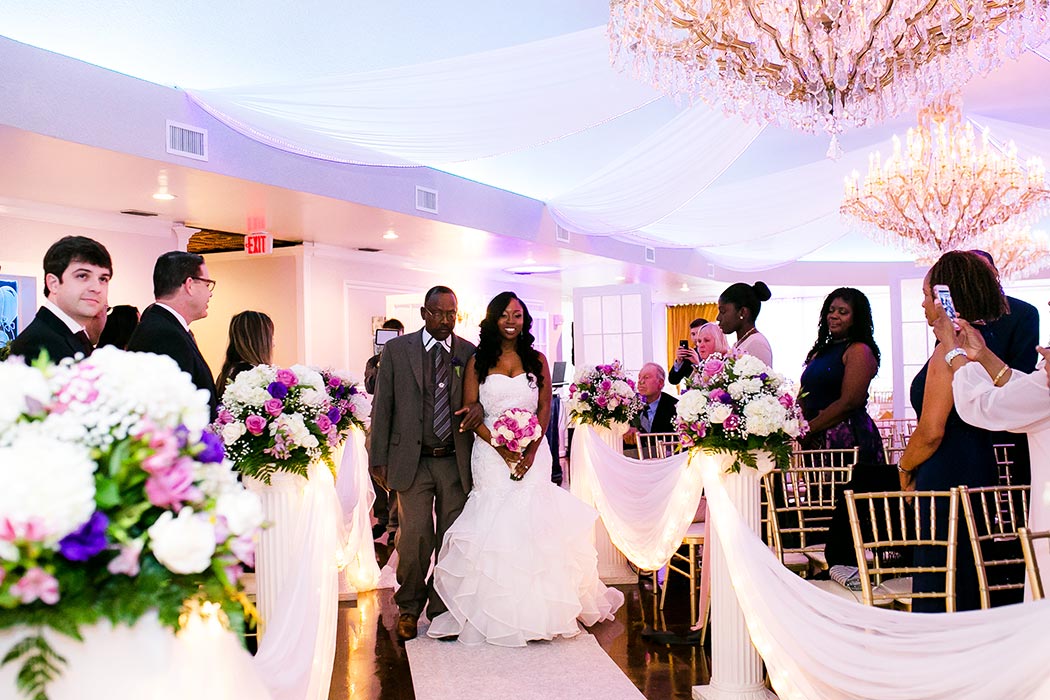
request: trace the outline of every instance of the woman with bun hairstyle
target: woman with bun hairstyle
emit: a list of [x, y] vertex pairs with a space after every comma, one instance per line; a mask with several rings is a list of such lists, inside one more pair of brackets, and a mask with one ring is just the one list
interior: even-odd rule
[[723, 291], [718, 300], [718, 313], [716, 321], [725, 335], [736, 334], [734, 347], [755, 357], [771, 367], [773, 359], [771, 347], [766, 337], [759, 332], [755, 326], [761, 307], [761, 302], [771, 299], [771, 291], [764, 282], [758, 281], [751, 285], [739, 282], [731, 285]]

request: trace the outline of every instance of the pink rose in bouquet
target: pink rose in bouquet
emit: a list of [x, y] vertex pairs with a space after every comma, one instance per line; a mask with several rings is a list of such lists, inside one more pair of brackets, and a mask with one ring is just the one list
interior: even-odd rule
[[[542, 436], [542, 432], [538, 418], [535, 414], [524, 409], [511, 408], [505, 411], [494, 421], [491, 431], [491, 444], [496, 447], [503, 447], [515, 453], [523, 453], [527, 446]], [[519, 480], [523, 477], [516, 477], [511, 471], [511, 480]]]

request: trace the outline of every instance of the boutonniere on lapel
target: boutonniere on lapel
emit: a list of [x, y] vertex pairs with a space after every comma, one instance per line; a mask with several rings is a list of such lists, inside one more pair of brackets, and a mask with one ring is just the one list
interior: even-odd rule
[[464, 366], [462, 361], [458, 356], [453, 356], [451, 362], [452, 367], [455, 375], [457, 379], [462, 378], [463, 366]]

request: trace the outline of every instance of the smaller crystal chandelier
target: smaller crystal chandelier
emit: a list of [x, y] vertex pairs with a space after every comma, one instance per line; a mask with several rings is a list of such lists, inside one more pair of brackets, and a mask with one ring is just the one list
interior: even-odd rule
[[[1050, 266], [1050, 239], [1044, 231], [1033, 231], [1027, 226], [1015, 229], [1008, 225], [994, 228], [974, 242], [973, 248], [987, 252], [991, 256], [1002, 279], [1013, 280], [1025, 279]], [[916, 259], [916, 264], [920, 266], [932, 266], [945, 251], [929, 251]]]
[[839, 212], [859, 220], [864, 231], [873, 238], [919, 254], [977, 247], [975, 241], [991, 228], [1011, 220], [1015, 228], [1022, 226], [1045, 206], [1050, 197], [1045, 181], [1045, 168], [1041, 160], [1032, 158], [1023, 169], [1017, 161], [1016, 147], [1011, 141], [1003, 154], [990, 141], [986, 130], [978, 142], [969, 123], [964, 124], [956, 96], [944, 96], [920, 111], [918, 128], [909, 129], [903, 149], [899, 137], [893, 137], [893, 154], [883, 162], [879, 151], [869, 155], [869, 171], [863, 181], [855, 170], [845, 181], [845, 196]]

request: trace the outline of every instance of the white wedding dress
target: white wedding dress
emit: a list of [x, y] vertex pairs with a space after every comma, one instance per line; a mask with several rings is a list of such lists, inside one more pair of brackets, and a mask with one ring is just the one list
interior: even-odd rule
[[[610, 619], [625, 599], [620, 591], [604, 586], [597, 576], [597, 555], [591, 538], [597, 514], [593, 509], [551, 482], [552, 454], [544, 438], [533, 465], [521, 481], [510, 480], [510, 468], [493, 447], [476, 438], [472, 455], [473, 488], [462, 513], [446, 533], [435, 567], [434, 585], [449, 610], [432, 621], [428, 634], [434, 638], [458, 634], [461, 643], [523, 647], [527, 641], [575, 636], [580, 630], [577, 619], [588, 625]], [[485, 422], [490, 428], [495, 418], [510, 407], [536, 411], [539, 392], [524, 373], [515, 377], [490, 373], [480, 387], [480, 400], [485, 409]]]

